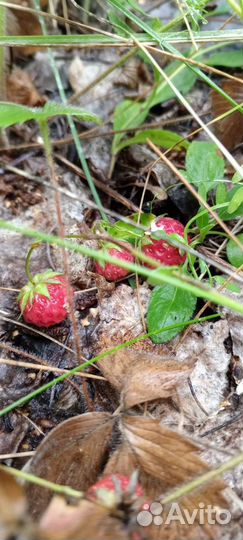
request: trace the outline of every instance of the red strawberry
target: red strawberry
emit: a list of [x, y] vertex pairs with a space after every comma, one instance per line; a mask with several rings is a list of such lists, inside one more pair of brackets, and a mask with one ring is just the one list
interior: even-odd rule
[[94, 501], [100, 500], [106, 502], [115, 502], [117, 495], [117, 499], [121, 498], [122, 495], [136, 495], [136, 497], [143, 497], [144, 493], [142, 487], [138, 484], [133, 487], [133, 479], [134, 478], [119, 474], [114, 474], [103, 477], [95, 484], [88, 489], [87, 494], [87, 499]]
[[67, 283], [65, 277], [51, 270], [47, 270], [46, 272], [35, 275], [21, 290], [18, 297], [19, 305], [24, 319], [27, 323], [32, 324], [38, 327], [49, 327], [57, 324], [63, 321], [68, 316], [67, 305]]
[[[174, 247], [164, 240], [162, 239], [154, 239], [150, 238], [152, 243], [143, 245], [142, 249], [145, 254], [150, 257], [154, 259], [164, 265], [169, 266], [180, 265], [185, 262], [186, 258], [186, 254], [181, 254], [178, 248]], [[167, 234], [176, 234], [184, 238], [184, 227], [179, 221], [169, 217], [159, 217], [152, 223], [151, 228], [152, 233], [156, 231], [162, 230]]]
[[[115, 281], [122, 278], [126, 277], [130, 272], [128, 269], [122, 268], [117, 265], [110, 263], [105, 263], [103, 267], [100, 263], [96, 262], [95, 267], [96, 272], [104, 277], [109, 281]], [[121, 260], [124, 261], [133, 263], [135, 259], [133, 255], [126, 249], [126, 246], [130, 247], [130, 244], [124, 243], [124, 247], [112, 247], [112, 244], [108, 244], [107, 246], [104, 246], [104, 248], [108, 254]]]

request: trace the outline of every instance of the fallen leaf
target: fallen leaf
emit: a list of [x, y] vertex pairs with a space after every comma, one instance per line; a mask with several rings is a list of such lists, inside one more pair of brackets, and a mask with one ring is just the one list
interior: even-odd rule
[[0, 522], [1, 540], [7, 539], [15, 535], [19, 527], [19, 524], [24, 521], [24, 517], [26, 512], [26, 500], [23, 489], [17, 482], [14, 477], [3, 470], [0, 470]]
[[[121, 430], [127, 445], [133, 454], [140, 472], [139, 481], [152, 502], [163, 501], [167, 491], [189, 482], [207, 471], [208, 467], [201, 460], [197, 453], [198, 449], [195, 444], [178, 433], [162, 426], [159, 420], [133, 416], [124, 416], [121, 423]], [[150, 525], [146, 527], [147, 537], [151, 539], [170, 540], [197, 538], [197, 540], [217, 537], [218, 531], [218, 525], [213, 526], [208, 523], [201, 524], [198, 511], [195, 517], [194, 523], [190, 525], [186, 520], [183, 524], [179, 519], [172, 519], [167, 525], [166, 521], [172, 506], [168, 504], [161, 508], [162, 523], [151, 518]], [[227, 509], [227, 504], [222, 494], [224, 483], [218, 479], [208, 484], [198, 488], [187, 495], [179, 499], [179, 511], [190, 513], [201, 508], [212, 506]], [[142, 525], [142, 520], [141, 515], [136, 517]]]
[[[35, 455], [31, 461], [28, 470], [32, 474], [56, 483], [69, 486], [78, 490], [84, 491], [95, 482], [102, 469], [106, 459], [113, 425], [113, 418], [107, 413], [86, 413], [69, 419], [58, 426], [45, 438], [38, 448]], [[49, 502], [51, 497], [51, 492], [38, 486], [33, 484], [27, 486], [27, 495], [31, 513], [35, 517], [43, 513]]]
[[72, 506], [68, 505], [66, 501], [60, 497], [54, 497], [43, 516], [40, 522], [39, 538], [43, 540], [113, 540], [114, 537], [117, 540], [129, 540], [127, 527], [123, 524], [121, 520], [114, 516], [111, 516], [109, 509], [101, 505], [95, 504], [86, 500], [79, 501], [78, 505]]
[[[193, 367], [194, 362], [189, 362], [184, 365], [172, 360], [165, 360], [158, 356], [143, 353], [137, 355], [137, 361], [132, 364], [125, 377], [122, 392], [122, 403], [124, 410], [144, 402], [169, 397], [175, 392], [175, 388], [188, 377]], [[131, 351], [130, 355], [135, 356]]]
[[[214, 129], [216, 134], [223, 144], [230, 150], [232, 150], [243, 141], [243, 119], [241, 111], [237, 111], [214, 124]], [[243, 80], [241, 85], [240, 81], [231, 80], [223, 80], [220, 87], [232, 98], [238, 103], [243, 103]], [[225, 113], [234, 107], [220, 94], [214, 90], [211, 92], [212, 106], [212, 111], [213, 119]]]
[[[7, 35], [19, 35], [23, 36], [28, 35], [41, 35], [42, 33], [41, 26], [38, 17], [35, 13], [32, 13], [14, 8], [14, 4], [11, 8], [7, 10]], [[29, 46], [23, 47], [13, 47], [13, 53], [15, 57], [23, 55], [25, 56], [29, 56], [37, 52], [40, 48]], [[33, 8], [32, 0], [13, 0], [12, 3], [17, 5]], [[44, 7], [46, 3], [45, 0], [41, 1], [41, 6]]]
[[12, 72], [7, 76], [6, 81], [6, 88], [7, 100], [16, 103], [33, 107], [37, 107], [42, 106], [46, 103], [46, 98], [40, 95], [34, 85], [28, 73], [20, 68], [14, 68]]

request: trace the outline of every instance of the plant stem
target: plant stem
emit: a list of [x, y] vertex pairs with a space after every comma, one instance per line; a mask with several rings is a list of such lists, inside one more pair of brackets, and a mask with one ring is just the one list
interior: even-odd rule
[[34, 283], [34, 278], [30, 270], [30, 265], [32, 254], [34, 250], [40, 247], [41, 243], [42, 242], [35, 242], [37, 243], [33, 243], [29, 250], [26, 258], [25, 269], [26, 274], [28, 279], [31, 283]]
[[232, 458], [225, 463], [214, 469], [200, 476], [183, 486], [176, 489], [169, 495], [163, 498], [161, 501], [162, 504], [166, 504], [174, 501], [181, 497], [186, 495], [194, 490], [199, 488], [203, 485], [215, 479], [223, 474], [228, 471], [239, 465], [243, 462], [243, 453], [240, 454]]
[[243, 16], [242, 10], [242, 6], [241, 6], [234, 0], [227, 0], [228, 3], [235, 13], [241, 17]]
[[56, 493], [70, 497], [81, 498], [83, 495], [83, 493], [72, 488], [68, 486], [61, 485], [47, 480], [26, 472], [10, 467], [4, 465], [0, 465], [0, 470], [1, 470], [11, 475], [20, 479], [34, 484], [44, 488], [49, 489]]
[[[143, 277], [156, 279], [156, 283], [161, 285], [167, 283], [188, 291], [197, 296], [227, 307], [235, 311], [243, 314], [243, 305], [230, 297], [220, 294], [203, 283], [199, 283], [177, 270], [172, 270], [167, 268], [161, 267], [159, 263], [153, 259], [136, 250], [132, 250], [134, 256], [154, 267], [154, 271], [143, 266], [118, 259], [101, 250], [98, 251], [83, 245], [76, 244], [67, 240], [62, 239], [57, 236], [37, 231], [2, 220], [0, 220], [0, 228], [14, 232], [16, 232], [49, 244], [53, 244], [81, 254], [99, 261], [115, 264], [132, 272], [136, 272]], [[183, 250], [187, 247], [183, 243]], [[187, 248], [191, 253], [190, 248]]]

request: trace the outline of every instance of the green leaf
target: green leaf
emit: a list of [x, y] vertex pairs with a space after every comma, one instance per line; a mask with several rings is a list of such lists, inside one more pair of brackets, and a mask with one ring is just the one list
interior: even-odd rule
[[243, 265], [243, 233], [240, 234], [235, 237], [242, 243], [242, 249], [232, 240], [230, 239], [227, 244], [226, 250], [227, 254], [227, 257], [230, 263], [234, 266], [238, 268], [242, 265]]
[[208, 142], [203, 142], [195, 141], [191, 143], [187, 152], [186, 159], [187, 177], [189, 181], [197, 187], [200, 194], [205, 198], [208, 192], [214, 188], [216, 182], [224, 177], [224, 169], [225, 165], [224, 160], [218, 153], [218, 150], [216, 144]]
[[233, 220], [231, 219], [241, 218], [243, 214], [243, 203], [241, 203], [239, 207], [233, 212], [230, 214], [228, 211], [228, 207], [231, 202], [231, 201], [239, 189], [239, 185], [236, 185], [231, 189], [228, 191], [227, 189], [227, 198], [225, 202], [226, 203], [224, 208], [220, 208], [217, 212], [220, 218], [226, 221]]
[[[188, 93], [191, 90], [195, 83], [198, 76], [186, 66], [183, 62], [177, 61], [172, 61], [169, 65], [165, 70], [166, 74], [171, 77], [170, 78], [179, 91], [184, 94]], [[166, 81], [162, 79], [161, 83], [158, 86], [153, 93], [150, 106], [151, 107], [169, 100], [175, 97], [174, 91], [173, 90]]]
[[142, 226], [146, 227], [150, 227], [152, 222], [156, 219], [156, 216], [154, 214], [148, 213], [136, 213], [129, 216], [131, 217], [129, 218], [137, 223], [139, 222]]
[[125, 223], [122, 221], [117, 221], [114, 225], [106, 224], [104, 224], [104, 227], [107, 233], [111, 236], [117, 240], [124, 241], [128, 242], [134, 245], [135, 245], [137, 240], [141, 239], [144, 235], [144, 231], [134, 225], [134, 226], [130, 224]]
[[233, 184], [234, 183], [239, 183], [242, 179], [243, 181], [243, 171], [242, 169], [242, 174], [240, 174], [237, 170], [234, 174], [231, 180]]
[[181, 136], [176, 133], [167, 130], [153, 129], [149, 129], [136, 134], [134, 137], [129, 138], [117, 145], [117, 152], [126, 147], [135, 144], [142, 144], [147, 142], [147, 139], [150, 139], [153, 143], [166, 149], [170, 149], [173, 145], [177, 149], [183, 148], [188, 149], [190, 142], [183, 140]]
[[[187, 291], [184, 291], [172, 285], [166, 284], [165, 285], [156, 287], [152, 293], [148, 309], [147, 317], [148, 329], [149, 333], [155, 332], [167, 326], [180, 323], [187, 322], [192, 316], [195, 309], [197, 300], [196, 296]], [[169, 341], [182, 331], [183, 327], [179, 329], [177, 328], [157, 334], [151, 338], [154, 343], [165, 343]]]
[[122, 36], [128, 37], [127, 36], [129, 32], [129, 35], [131, 30], [130, 28], [121, 18], [117, 16], [117, 14], [113, 10], [109, 11], [108, 16], [110, 22], [115, 28], [116, 33]]
[[230, 202], [227, 210], [229, 214], [233, 214], [236, 210], [237, 211], [240, 206], [243, 202], [243, 187], [239, 187], [234, 194]]
[[0, 102], [0, 128], [6, 128], [15, 124], [21, 124], [30, 120], [35, 120], [39, 122], [44, 122], [53, 117], [58, 116], [76, 116], [87, 122], [94, 122], [100, 124], [102, 120], [95, 115], [82, 110], [78, 107], [67, 106], [57, 103], [51, 102], [47, 102], [43, 108], [32, 108], [13, 103], [5, 102]]
[[[146, 117], [149, 111], [149, 106], [147, 102], [141, 103], [137, 103], [130, 100], [123, 100], [116, 108], [114, 114], [114, 130], [128, 129], [130, 128], [132, 129], [137, 127], [142, 124]], [[112, 146], [112, 154], [114, 155], [118, 152], [117, 148], [121, 140], [124, 136], [124, 134], [120, 133], [114, 136]]]
[[219, 52], [208, 57], [204, 57], [203, 62], [208, 65], [213, 66], [220, 66], [234, 68], [242, 68], [243, 62], [243, 50], [241, 49], [242, 50], [229, 51]]
[[226, 278], [222, 276], [216, 275], [217, 276], [213, 276], [213, 278], [216, 283], [216, 284], [223, 285], [224, 285], [224, 288], [232, 292], [239, 294], [241, 293], [241, 289], [239, 285], [237, 285], [234, 283], [229, 283], [225, 284]]
[[219, 205], [224, 203], [227, 202], [228, 198], [228, 194], [225, 183], [224, 182], [220, 182], [217, 187], [216, 192], [216, 204]]

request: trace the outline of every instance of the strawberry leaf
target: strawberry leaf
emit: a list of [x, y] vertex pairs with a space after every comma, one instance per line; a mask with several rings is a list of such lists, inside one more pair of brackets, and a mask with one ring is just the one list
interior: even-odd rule
[[[169, 284], [164, 284], [166, 285], [156, 287], [152, 293], [148, 309], [147, 317], [148, 329], [149, 333], [156, 332], [165, 327], [180, 323], [187, 322], [192, 316], [195, 309], [197, 300], [196, 296], [187, 291], [178, 288]], [[150, 338], [155, 343], [165, 343], [169, 341], [182, 331], [183, 327], [167, 330], [160, 334], [158, 333]]]
[[[238, 268], [242, 265], [243, 265], [243, 249], [240, 249], [240, 248], [234, 241], [230, 239], [228, 242], [226, 250], [227, 252], [227, 256], [230, 263], [234, 266]], [[243, 232], [236, 237], [242, 244], [243, 246]]]

